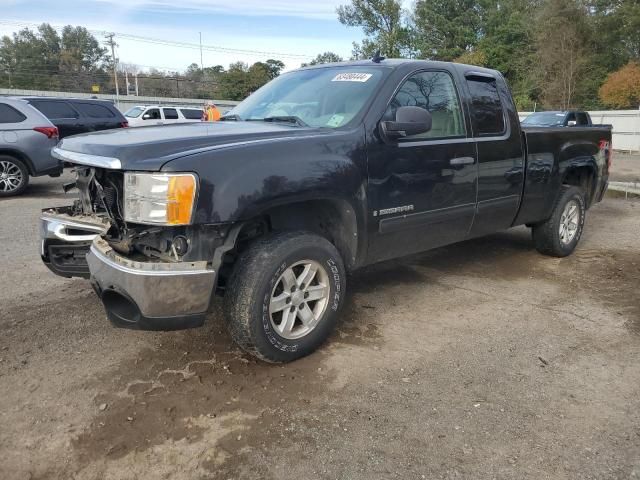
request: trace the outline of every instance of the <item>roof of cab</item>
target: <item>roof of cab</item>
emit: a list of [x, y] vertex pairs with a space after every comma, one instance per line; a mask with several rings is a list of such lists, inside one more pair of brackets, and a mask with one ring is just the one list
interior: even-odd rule
[[170, 105], [154, 104], [150, 104], [148, 105], [134, 105], [129, 108], [133, 108], [169, 108], [192, 109], [201, 109], [201, 107], [197, 105]]
[[417, 68], [442, 67], [456, 68], [465, 72], [476, 72], [493, 76], [502, 76], [499, 72], [495, 70], [483, 67], [459, 63], [428, 60], [392, 58], [379, 61], [373, 61], [372, 59], [320, 64], [303, 67], [300, 70], [333, 67], [347, 67], [351, 66], [362, 67], [378, 67], [395, 69], [404, 66], [409, 66]]

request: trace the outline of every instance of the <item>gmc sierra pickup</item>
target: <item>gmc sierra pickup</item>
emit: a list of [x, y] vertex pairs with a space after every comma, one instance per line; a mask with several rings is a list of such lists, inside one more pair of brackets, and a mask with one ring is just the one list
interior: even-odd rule
[[201, 326], [215, 296], [222, 296], [224, 317], [234, 340], [246, 351], [270, 362], [287, 362], [311, 353], [328, 337], [336, 322], [347, 291], [347, 272], [372, 263], [430, 249], [520, 225], [530, 226], [534, 245], [541, 253], [562, 257], [571, 253], [580, 239], [588, 207], [602, 199], [607, 184], [611, 152], [611, 128], [521, 128], [510, 92], [500, 72], [461, 64], [379, 59], [315, 66], [283, 74], [247, 98], [218, 122], [116, 130], [66, 138], [53, 151], [57, 158], [75, 165], [79, 198], [72, 206], [42, 211], [42, 259], [55, 274], [88, 277], [111, 320], [117, 326], [150, 329], [175, 329]]

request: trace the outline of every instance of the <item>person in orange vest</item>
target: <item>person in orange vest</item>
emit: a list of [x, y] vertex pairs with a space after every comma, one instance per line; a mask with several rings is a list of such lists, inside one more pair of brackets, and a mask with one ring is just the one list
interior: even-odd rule
[[204, 108], [202, 120], [211, 122], [220, 121], [221, 113], [213, 102], [207, 102]]

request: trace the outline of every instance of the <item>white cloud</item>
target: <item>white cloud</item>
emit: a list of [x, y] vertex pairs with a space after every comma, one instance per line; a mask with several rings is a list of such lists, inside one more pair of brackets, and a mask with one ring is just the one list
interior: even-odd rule
[[313, 1], [297, 0], [183, 0], [178, 4], [173, 0], [97, 0], [98, 2], [110, 4], [115, 8], [127, 11], [138, 9], [180, 12], [199, 11], [209, 13], [215, 13], [236, 14], [256, 16], [286, 16], [325, 19], [336, 19], [336, 7], [349, 1], [347, 0], [317, 0]]

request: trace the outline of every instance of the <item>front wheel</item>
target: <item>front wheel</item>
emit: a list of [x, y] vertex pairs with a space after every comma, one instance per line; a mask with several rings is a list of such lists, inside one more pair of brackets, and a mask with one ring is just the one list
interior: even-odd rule
[[532, 229], [533, 238], [536, 249], [541, 253], [557, 257], [564, 257], [570, 255], [576, 247], [581, 237], [585, 221], [586, 205], [584, 193], [580, 188], [572, 186], [563, 186], [555, 205], [550, 218], [544, 222], [534, 225]]
[[309, 354], [319, 347], [331, 333], [344, 300], [346, 275], [340, 254], [330, 242], [319, 236], [304, 232], [287, 232], [272, 235], [256, 240], [236, 261], [236, 265], [227, 285], [224, 303], [225, 317], [230, 332], [235, 342], [248, 353], [268, 362], [288, 362]]

